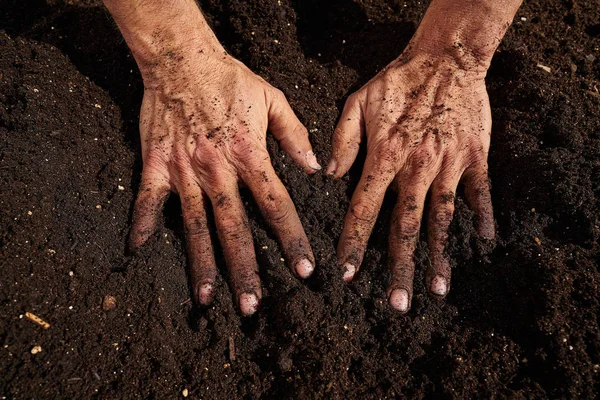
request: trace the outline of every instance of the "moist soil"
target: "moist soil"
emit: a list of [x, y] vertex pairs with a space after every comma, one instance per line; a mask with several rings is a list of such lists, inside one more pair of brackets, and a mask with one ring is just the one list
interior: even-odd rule
[[[425, 241], [418, 245], [415, 297], [411, 311], [404, 317], [390, 310], [385, 301], [388, 220], [394, 203], [393, 194], [387, 197], [359, 274], [352, 284], [343, 284], [334, 251], [351, 194], [361, 173], [361, 161], [339, 182], [322, 175], [307, 176], [269, 139], [274, 166], [292, 196], [316, 255], [318, 270], [304, 283], [291, 276], [274, 239], [251, 196], [244, 191], [264, 289], [264, 304], [256, 316], [242, 319], [234, 308], [221, 255], [218, 259], [222, 274], [214, 306], [202, 310], [190, 303], [184, 235], [177, 196], [171, 196], [157, 234], [134, 256], [126, 255], [126, 239], [141, 168], [137, 122], [143, 87], [136, 65], [110, 17], [98, 0], [4, 0], [0, 12], [0, 398], [154, 399], [188, 398], [473, 398], [594, 398], [600, 389], [599, 203], [600, 191], [600, 1], [548, 0], [526, 1], [495, 56], [487, 78], [494, 123], [489, 164], [498, 235], [496, 244], [480, 243], [473, 232], [473, 216], [459, 195], [448, 251], [454, 261], [452, 291], [443, 302], [428, 297], [422, 282], [428, 261]], [[231, 53], [286, 94], [295, 111], [309, 129], [317, 156], [325, 164], [331, 152], [330, 138], [345, 98], [403, 51], [429, 2], [387, 0], [280, 0], [202, 0], [201, 5], [215, 31]], [[51, 324], [47, 330], [25, 318], [28, 311]]]

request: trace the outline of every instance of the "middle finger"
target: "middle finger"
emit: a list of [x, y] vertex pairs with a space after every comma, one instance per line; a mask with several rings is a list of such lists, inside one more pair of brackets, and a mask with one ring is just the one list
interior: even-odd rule
[[238, 188], [237, 178], [233, 176], [225, 176], [214, 179], [215, 183], [211, 189], [209, 195], [213, 208], [214, 216], [220, 242], [224, 253], [225, 259], [230, 275], [231, 284], [239, 305], [240, 311], [245, 315], [252, 315], [257, 309], [262, 296], [253, 240]]

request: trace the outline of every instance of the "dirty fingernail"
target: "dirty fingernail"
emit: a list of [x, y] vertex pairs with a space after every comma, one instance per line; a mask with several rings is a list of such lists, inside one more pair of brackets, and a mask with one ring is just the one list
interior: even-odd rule
[[252, 293], [244, 293], [240, 295], [239, 305], [240, 309], [243, 315], [249, 316], [255, 313], [257, 310], [259, 302], [257, 296]]
[[334, 175], [337, 168], [337, 162], [333, 159], [332, 159], [329, 164], [326, 170], [326, 174], [329, 175]]
[[307, 162], [310, 167], [311, 168], [315, 170], [321, 170], [322, 168], [320, 164], [319, 164], [315, 155], [313, 151], [311, 150], [306, 153]]
[[298, 275], [302, 278], [308, 278], [312, 273], [314, 269], [314, 267], [310, 261], [306, 259], [302, 260], [296, 264], [296, 271]]
[[200, 304], [207, 305], [211, 303], [213, 298], [214, 288], [212, 284], [210, 283], [206, 283], [202, 284], [197, 285], [197, 298], [200, 303]]
[[408, 293], [405, 289], [396, 289], [392, 291], [392, 292], [389, 298], [389, 303], [392, 307], [401, 312], [405, 312], [408, 311], [408, 306], [409, 302]]
[[347, 264], [344, 264], [344, 272], [343, 277], [344, 281], [348, 282], [352, 281], [353, 278], [355, 274], [356, 270], [355, 266], [349, 263], [345, 263]]
[[432, 280], [430, 289], [433, 294], [440, 296], [445, 296], [447, 293], [447, 284], [446, 280], [443, 276], [439, 275], [436, 275]]

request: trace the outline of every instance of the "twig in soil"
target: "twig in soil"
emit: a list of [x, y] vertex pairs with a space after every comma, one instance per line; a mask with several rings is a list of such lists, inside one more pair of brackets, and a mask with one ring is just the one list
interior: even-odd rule
[[50, 328], [50, 324], [34, 314], [26, 311], [25, 316], [26, 318], [42, 327], [42, 328], [46, 329]]
[[187, 298], [187, 299], [180, 303], [180, 306], [182, 306], [191, 302], [191, 298]]
[[235, 355], [235, 347], [234, 338], [231, 336], [229, 336], [229, 357], [231, 362], [234, 362], [236, 358]]

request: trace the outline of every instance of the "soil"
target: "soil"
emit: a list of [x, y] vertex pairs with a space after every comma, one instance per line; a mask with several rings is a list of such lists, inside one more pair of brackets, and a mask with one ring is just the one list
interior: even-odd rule
[[[126, 256], [125, 246], [133, 200], [141, 174], [137, 122], [143, 87], [136, 65], [109, 15], [97, 0], [4, 0], [0, 12], [0, 347], [0, 399], [85, 398], [179, 398], [186, 389], [189, 398], [473, 398], [594, 398], [600, 390], [600, 227], [600, 1], [548, 0], [526, 1], [493, 60], [487, 79], [494, 120], [490, 167], [499, 240], [493, 248], [475, 239], [472, 215], [459, 194], [449, 250], [454, 262], [452, 291], [444, 302], [429, 298], [422, 285], [428, 250], [423, 239], [418, 249], [414, 308], [404, 317], [392, 312], [385, 302], [387, 231], [394, 196], [387, 198], [358, 277], [350, 286], [342, 282], [334, 251], [349, 198], [360, 174], [360, 160], [345, 179], [335, 182], [320, 174], [308, 178], [270, 139], [269, 147], [276, 169], [293, 198], [317, 258], [318, 270], [305, 284], [292, 277], [250, 194], [245, 194], [264, 286], [264, 303], [254, 318], [241, 318], [234, 308], [228, 285], [221, 279], [213, 308], [197, 309], [189, 300], [184, 238], [178, 199], [173, 195], [166, 206], [164, 224], [137, 256]], [[389, 0], [280, 0], [202, 0], [201, 5], [218, 36], [232, 54], [284, 92], [308, 129], [319, 160], [325, 163], [331, 150], [330, 137], [346, 97], [403, 51], [429, 2]], [[47, 330], [25, 318], [28, 311], [51, 324]]]

